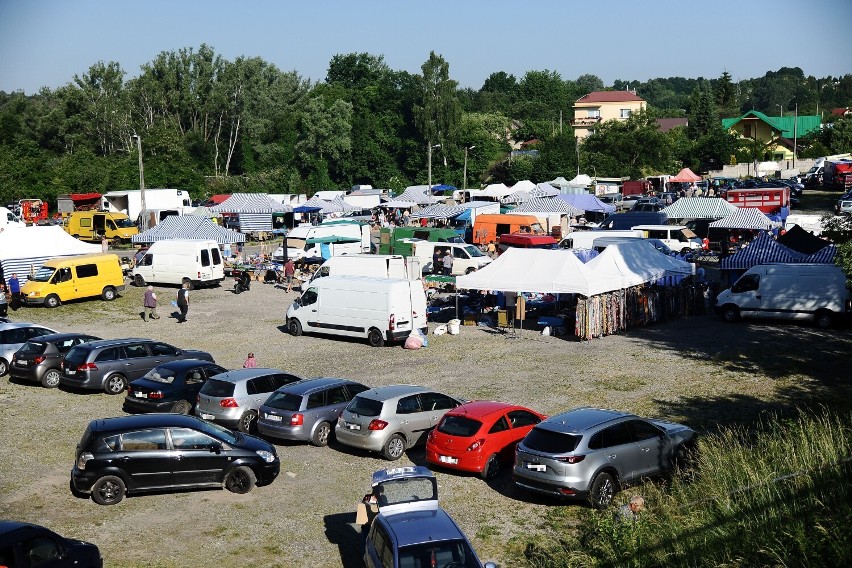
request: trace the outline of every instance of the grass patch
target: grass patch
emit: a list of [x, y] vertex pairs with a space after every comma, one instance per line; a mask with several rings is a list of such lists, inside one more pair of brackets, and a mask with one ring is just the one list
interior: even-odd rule
[[625, 392], [636, 390], [647, 385], [647, 382], [639, 378], [621, 375], [597, 379], [595, 382], [596, 386], [609, 390]]

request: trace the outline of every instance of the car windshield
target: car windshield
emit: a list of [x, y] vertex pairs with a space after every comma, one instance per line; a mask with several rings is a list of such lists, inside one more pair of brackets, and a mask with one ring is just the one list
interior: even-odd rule
[[346, 410], [354, 414], [371, 417], [380, 415], [383, 406], [383, 402], [360, 396], [356, 396], [347, 407]]
[[524, 446], [532, 450], [552, 454], [562, 454], [572, 452], [577, 446], [582, 437], [578, 435], [566, 434], [552, 431], [536, 427], [531, 430], [522, 442]]
[[175, 373], [173, 370], [160, 367], [157, 367], [148, 372], [143, 378], [153, 381], [170, 384], [175, 380]]
[[449, 541], [431, 542], [399, 548], [399, 566], [426, 566], [461, 568], [478, 568], [480, 564], [469, 544], [463, 539]]
[[375, 491], [380, 494], [379, 500], [380, 506], [391, 505], [428, 500], [437, 500], [437, 483], [434, 477], [409, 477], [407, 478], [395, 479], [383, 482], [376, 487]]
[[73, 347], [64, 358], [65, 362], [70, 364], [74, 367], [78, 366], [86, 361], [86, 359], [91, 350], [85, 348]]
[[36, 273], [32, 280], [39, 282], [48, 282], [53, 275], [55, 271], [55, 269], [51, 267], [41, 266]]
[[233, 445], [238, 443], [238, 436], [239, 435], [224, 427], [211, 422], [199, 420], [198, 429], [220, 440]]
[[481, 422], [462, 416], [446, 415], [438, 426], [437, 430], [442, 433], [454, 436], [466, 437], [470, 437], [476, 434], [482, 426]]
[[477, 257], [481, 257], [485, 256], [478, 248], [471, 245], [469, 245], [464, 247], [464, 249], [469, 255], [469, 256], [474, 258]]
[[291, 393], [281, 392], [274, 392], [269, 398], [264, 404], [264, 405], [269, 407], [287, 411], [296, 411], [300, 408], [302, 397]]
[[210, 397], [219, 398], [229, 397], [233, 396], [235, 385], [231, 382], [213, 379], [209, 379], [200, 390], [201, 393]]
[[445, 241], [449, 243], [464, 244], [464, 241], [462, 236], [458, 236], [450, 237]]
[[129, 228], [136, 227], [134, 223], [131, 219], [127, 218], [117, 219], [113, 218], [115, 225], [119, 228]]
[[28, 341], [18, 352], [19, 355], [28, 356], [40, 355], [46, 351], [47, 345], [45, 342]]

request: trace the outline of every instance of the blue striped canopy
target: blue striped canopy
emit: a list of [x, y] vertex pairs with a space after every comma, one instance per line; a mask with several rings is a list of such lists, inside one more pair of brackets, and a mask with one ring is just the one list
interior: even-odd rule
[[581, 215], [585, 212], [560, 199], [554, 198], [532, 198], [525, 201], [520, 205], [511, 211], [517, 213], [544, 213], [567, 214], [573, 216]]
[[721, 260], [719, 269], [726, 270], [746, 270], [756, 265], [770, 263], [832, 263], [836, 254], [836, 249], [835, 245], [830, 245], [811, 255], [806, 255], [793, 250], [779, 243], [768, 233], [763, 233], [744, 248], [732, 255]]
[[721, 219], [726, 217], [735, 211], [738, 207], [721, 198], [691, 197], [683, 197], [663, 209], [662, 212], [666, 213], [669, 219]]
[[767, 230], [771, 229], [775, 223], [771, 220], [757, 208], [749, 207], [745, 207], [737, 209], [724, 218], [710, 223], [708, 227], [715, 228], [742, 229]]
[[162, 220], [158, 225], [140, 234], [132, 236], [131, 241], [136, 244], [150, 243], [162, 240], [184, 239], [195, 240], [212, 240], [220, 244], [245, 243], [245, 236], [241, 233], [219, 226], [206, 217], [194, 216], [169, 216]]
[[234, 193], [227, 199], [221, 203], [210, 208], [210, 211], [217, 213], [223, 213], [240, 214], [245, 213], [262, 214], [283, 213], [292, 212], [293, 208], [289, 205], [283, 204], [272, 199], [266, 193]]

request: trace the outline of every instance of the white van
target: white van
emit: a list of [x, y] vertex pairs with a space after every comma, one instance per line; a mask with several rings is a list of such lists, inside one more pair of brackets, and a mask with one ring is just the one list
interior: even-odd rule
[[[400, 255], [353, 254], [353, 255], [336, 256], [326, 260], [312, 276], [311, 282], [319, 278], [331, 276], [367, 276], [383, 278], [408, 279], [405, 259]], [[302, 285], [307, 289], [307, 284]]]
[[595, 240], [603, 237], [616, 238], [643, 238], [642, 232], [637, 230], [582, 230], [580, 231], [573, 231], [560, 240], [559, 244], [559, 248], [566, 249], [593, 249]]
[[[286, 238], [287, 252], [287, 257], [296, 260], [303, 258], [322, 257], [322, 243], [314, 240], [329, 237], [339, 237], [343, 239], [351, 239], [351, 242], [340, 242], [330, 245], [331, 256], [337, 256], [345, 254], [352, 254], [369, 253], [371, 245], [369, 225], [353, 222], [336, 221], [321, 225], [301, 224], [288, 231]], [[284, 247], [278, 247], [273, 253], [273, 260], [282, 261], [284, 257]]]
[[26, 227], [26, 223], [24, 222], [10, 210], [4, 207], [0, 207], [0, 229], [4, 229], [8, 227]]
[[218, 286], [224, 279], [224, 265], [218, 244], [211, 240], [175, 240], [154, 241], [132, 271], [133, 282], [138, 286], [143, 286], [149, 283], [180, 285], [188, 281], [193, 287], [204, 286]]
[[849, 311], [849, 292], [846, 287], [846, 279], [840, 268], [830, 264], [765, 264], [752, 267], [730, 288], [723, 291], [717, 296], [715, 310], [726, 321], [730, 322], [749, 317], [759, 317], [783, 319], [812, 320], [818, 327], [825, 328], [831, 325], [835, 317]]
[[[452, 276], [456, 276], [470, 273], [491, 263], [492, 259], [475, 246], [470, 244], [464, 244], [422, 241], [413, 242], [412, 255], [420, 259], [424, 270], [428, 270], [436, 248], [442, 251], [441, 259], [449, 248], [453, 255]], [[440, 273], [433, 266], [431, 269], [433, 273]]]
[[286, 327], [293, 336], [298, 336], [305, 332], [313, 332], [344, 336], [366, 338], [370, 346], [378, 347], [387, 342], [405, 340], [414, 329], [427, 333], [426, 296], [421, 280], [392, 279], [358, 276], [330, 276], [313, 281], [288, 309], [286, 315]]
[[702, 241], [695, 233], [685, 226], [681, 225], [638, 225], [631, 228], [634, 230], [639, 230], [645, 238], [652, 238], [659, 239], [675, 252], [687, 253], [702, 249]]

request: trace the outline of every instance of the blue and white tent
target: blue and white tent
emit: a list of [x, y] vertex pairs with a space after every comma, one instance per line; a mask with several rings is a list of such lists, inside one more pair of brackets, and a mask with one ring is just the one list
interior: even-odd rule
[[266, 193], [234, 193], [227, 200], [209, 209], [214, 213], [221, 213], [234, 214], [238, 216], [240, 232], [267, 231], [272, 231], [272, 213], [289, 213], [294, 210], [290, 205], [286, 205], [272, 199]]
[[836, 252], [836, 245], [829, 245], [811, 255], [807, 255], [793, 250], [779, 243], [768, 233], [763, 233], [738, 252], [720, 260], [720, 270], [737, 270], [744, 271], [759, 264], [776, 263], [833, 263]]
[[9, 227], [0, 233], [0, 265], [6, 283], [13, 273], [17, 274], [22, 286], [27, 279], [30, 273], [35, 273], [42, 265], [46, 261], [54, 258], [101, 252], [101, 245], [85, 243], [69, 235], [61, 226], [30, 226], [28, 227]]
[[668, 219], [712, 219], [716, 220], [724, 218], [736, 211], [738, 207], [721, 198], [691, 197], [683, 197], [663, 209], [662, 212], [667, 214]]
[[220, 245], [245, 242], [245, 235], [239, 232], [224, 228], [214, 223], [209, 219], [201, 216], [169, 216], [153, 228], [132, 237], [132, 242], [136, 244], [147, 244], [162, 240], [184, 239], [195, 240], [214, 240]]
[[774, 222], [757, 208], [749, 207], [742, 208], [738, 208], [729, 215], [724, 218], [720, 219], [709, 224], [709, 228], [745, 229], [754, 230], [769, 230], [778, 225], [778, 223]]
[[531, 198], [520, 205], [511, 211], [513, 213], [530, 213], [565, 214], [573, 216], [582, 215], [584, 211], [573, 206], [563, 200], [552, 198]]
[[466, 208], [460, 205], [455, 205], [435, 204], [423, 208], [411, 215], [414, 218], [441, 219], [448, 219], [456, 216], [464, 212]]

